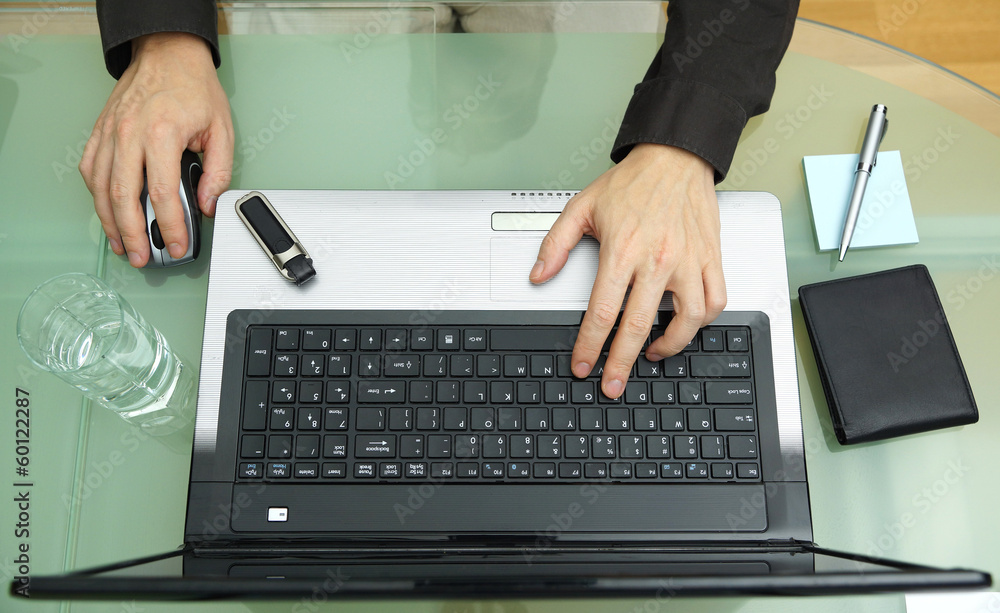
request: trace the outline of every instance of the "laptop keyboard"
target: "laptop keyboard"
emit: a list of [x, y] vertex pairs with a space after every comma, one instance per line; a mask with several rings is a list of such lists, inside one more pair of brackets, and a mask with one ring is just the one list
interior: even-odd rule
[[[247, 327], [237, 469], [237, 481], [312, 482], [572, 482], [594, 480], [639, 483], [760, 481], [757, 417], [750, 329], [742, 326], [710, 326], [701, 330], [682, 353], [655, 363], [640, 356], [621, 398], [612, 400], [601, 393], [600, 381], [607, 348], [589, 378], [577, 379], [570, 372], [570, 356], [579, 326], [469, 325], [457, 326], [341, 325], [256, 325]], [[518, 312], [509, 312], [510, 322], [518, 322]]]

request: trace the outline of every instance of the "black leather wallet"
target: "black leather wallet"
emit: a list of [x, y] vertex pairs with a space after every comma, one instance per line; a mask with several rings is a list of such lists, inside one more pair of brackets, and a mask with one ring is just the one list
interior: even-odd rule
[[926, 266], [917, 265], [803, 286], [797, 291], [838, 440], [843, 444], [866, 442], [977, 422], [978, 412], [965, 371], [937, 293]]

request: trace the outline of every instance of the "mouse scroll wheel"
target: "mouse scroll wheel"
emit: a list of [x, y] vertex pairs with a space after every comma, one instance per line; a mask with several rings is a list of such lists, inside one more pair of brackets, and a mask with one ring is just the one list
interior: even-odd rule
[[190, 168], [189, 175], [190, 183], [192, 188], [195, 193], [197, 193], [198, 184], [203, 173], [202, 168], [200, 164], [193, 164]]
[[159, 229], [157, 220], [153, 220], [150, 226], [150, 235], [153, 246], [159, 249], [164, 249], [164, 242]]

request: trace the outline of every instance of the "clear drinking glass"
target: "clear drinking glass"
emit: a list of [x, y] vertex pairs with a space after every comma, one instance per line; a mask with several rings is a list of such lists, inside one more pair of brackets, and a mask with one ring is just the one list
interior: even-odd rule
[[21, 348], [37, 367], [51, 372], [82, 391], [86, 397], [104, 406], [151, 435], [165, 435], [178, 431], [192, 421], [197, 390], [193, 370], [174, 354], [162, 334], [144, 320], [127, 301], [100, 279], [84, 273], [71, 273], [55, 277], [37, 287], [26, 300], [19, 314], [17, 332]]

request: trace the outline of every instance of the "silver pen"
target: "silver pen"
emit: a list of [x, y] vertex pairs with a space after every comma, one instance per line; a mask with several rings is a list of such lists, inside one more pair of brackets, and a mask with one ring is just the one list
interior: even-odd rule
[[843, 261], [845, 257], [853, 235], [868, 181], [876, 163], [879, 147], [888, 127], [887, 110], [885, 105], [877, 104], [873, 106], [860, 152], [858, 164], [854, 176], [854, 181], [841, 240], [839, 255], [839, 261]]

